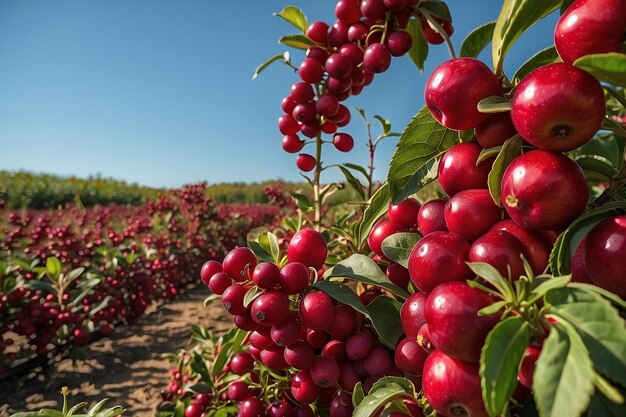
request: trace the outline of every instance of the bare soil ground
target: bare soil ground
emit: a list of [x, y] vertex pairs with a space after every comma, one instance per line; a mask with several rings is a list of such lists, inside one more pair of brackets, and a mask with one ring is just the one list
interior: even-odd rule
[[170, 363], [162, 359], [160, 354], [177, 351], [190, 345], [189, 330], [191, 324], [201, 324], [219, 335], [232, 327], [232, 320], [219, 303], [212, 303], [205, 309], [203, 301], [208, 294], [205, 286], [199, 286], [188, 291], [172, 302], [161, 306], [150, 314], [145, 315], [135, 323], [118, 328], [111, 337], [94, 342], [86, 348], [87, 359], [73, 365], [71, 359], [65, 359], [49, 369], [46, 376], [40, 371], [0, 384], [0, 417], [7, 417], [16, 411], [34, 411], [43, 408], [60, 408], [62, 403], [61, 388], [68, 385], [71, 394], [70, 404], [85, 401], [91, 406], [103, 398], [109, 398], [109, 406], [120, 405], [127, 409], [126, 416], [151, 417], [156, 416], [156, 409], [161, 400], [160, 391], [168, 386]]

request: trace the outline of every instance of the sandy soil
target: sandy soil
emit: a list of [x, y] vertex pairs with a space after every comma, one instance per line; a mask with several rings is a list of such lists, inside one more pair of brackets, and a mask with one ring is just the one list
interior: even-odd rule
[[69, 358], [60, 362], [44, 376], [41, 371], [21, 377], [8, 383], [0, 383], [0, 417], [6, 417], [17, 411], [31, 411], [52, 407], [60, 407], [62, 399], [60, 392], [62, 386], [69, 386], [71, 394], [70, 404], [85, 401], [92, 405], [104, 398], [110, 398], [109, 405], [121, 405], [128, 410], [124, 415], [140, 417], [154, 417], [157, 405], [161, 402], [160, 391], [168, 385], [170, 363], [160, 358], [162, 353], [173, 352], [189, 346], [189, 329], [191, 324], [199, 323], [219, 334], [232, 326], [231, 318], [223, 309], [220, 303], [211, 303], [206, 309], [203, 305], [203, 300], [209, 294], [203, 285], [190, 290], [177, 299], [144, 316], [134, 324], [118, 328], [111, 338], [96, 341], [87, 348], [87, 360], [79, 362], [74, 366]]

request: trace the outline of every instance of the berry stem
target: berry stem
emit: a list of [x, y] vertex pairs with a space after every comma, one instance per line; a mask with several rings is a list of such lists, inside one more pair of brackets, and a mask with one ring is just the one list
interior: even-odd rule
[[321, 155], [322, 157], [322, 148], [323, 142], [321, 134], [318, 134], [316, 138], [316, 164], [314, 174], [313, 183], [314, 205], [315, 212], [314, 223], [314, 228], [319, 232], [321, 228], [322, 212], [322, 205], [320, 187], [320, 183], [322, 168]]

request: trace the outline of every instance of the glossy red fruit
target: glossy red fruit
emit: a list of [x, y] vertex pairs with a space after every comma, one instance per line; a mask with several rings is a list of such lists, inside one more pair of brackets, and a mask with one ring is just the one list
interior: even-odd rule
[[240, 402], [237, 417], [266, 417], [265, 406], [261, 399], [254, 397], [250, 397]]
[[340, 372], [337, 362], [332, 358], [325, 356], [316, 356], [311, 365], [309, 370], [314, 383], [319, 387], [330, 387], [336, 385], [338, 381]]
[[313, 99], [315, 95], [313, 88], [311, 84], [306, 82], [298, 82], [293, 84], [291, 90], [290, 95], [294, 102], [297, 104], [307, 103]]
[[401, 323], [404, 331], [408, 339], [412, 340], [416, 340], [417, 338], [419, 328], [426, 322], [424, 315], [424, 307], [429, 293], [416, 292], [410, 295], [401, 307], [400, 314]]
[[483, 344], [488, 333], [499, 321], [499, 314], [489, 315], [479, 315], [478, 311], [492, 304], [493, 300], [487, 293], [471, 287], [465, 282], [447, 282], [439, 286], [432, 291], [425, 306], [424, 313], [429, 330], [430, 338], [436, 348], [447, 354], [468, 362], [478, 362]]
[[480, 113], [477, 109], [477, 104], [483, 99], [490, 96], [502, 96], [502, 91], [499, 81], [493, 72], [482, 62], [473, 58], [456, 58], [443, 63], [436, 68], [428, 79], [425, 90], [425, 100], [428, 108], [434, 118], [447, 128], [455, 130], [463, 130], [472, 129], [489, 117], [488, 113]]
[[354, 145], [354, 141], [351, 135], [344, 133], [336, 133], [333, 137], [333, 144], [338, 151], [344, 152], [348, 152], [352, 149]]
[[289, 314], [289, 300], [287, 296], [284, 292], [276, 290], [268, 290], [256, 298], [252, 304], [251, 309], [251, 317], [258, 323], [270, 326], [278, 323], [284, 319]]
[[416, 341], [408, 338], [403, 338], [395, 349], [395, 365], [400, 371], [405, 372], [413, 376], [421, 376], [422, 374], [424, 364], [428, 354]]
[[360, 7], [362, 15], [367, 18], [375, 20], [384, 18], [386, 10], [383, 0], [362, 0]]
[[252, 273], [252, 279], [259, 288], [263, 289], [267, 289], [271, 288], [275, 286], [279, 283], [280, 275], [280, 270], [276, 264], [268, 262], [262, 262], [255, 267]]
[[214, 260], [211, 260], [204, 263], [201, 269], [200, 276], [204, 284], [208, 286], [210, 278], [215, 274], [223, 271], [222, 265], [218, 262]]
[[306, 289], [310, 282], [310, 274], [307, 266], [299, 262], [291, 262], [282, 267], [280, 272], [279, 279], [280, 286], [283, 291], [288, 294], [296, 294], [300, 293]]
[[191, 402], [185, 409], [184, 413], [185, 417], [201, 417], [203, 412], [203, 411], [202, 407], [198, 404], [194, 402]]
[[307, 293], [302, 299], [299, 306], [299, 313], [301, 321], [307, 328], [315, 330], [325, 330], [331, 326], [333, 319], [333, 303], [331, 298], [325, 293], [320, 291]]
[[488, 415], [483, 404], [478, 364], [465, 362], [447, 355], [439, 350], [435, 350], [428, 357], [425, 363], [422, 383], [424, 394], [432, 408], [444, 416], [458, 416], [487, 417]]
[[272, 345], [267, 348], [262, 350], [260, 354], [261, 362], [268, 367], [275, 370], [279, 370], [286, 369], [290, 366], [288, 364], [284, 358], [284, 348], [276, 345]]
[[353, 68], [352, 62], [350, 58], [340, 53], [336, 53], [331, 55], [326, 61], [325, 68], [328, 73], [330, 77], [333, 77], [337, 79], [341, 79], [346, 78], [350, 76]]
[[331, 357], [337, 361], [337, 363], [341, 363], [347, 359], [346, 346], [346, 342], [340, 340], [332, 339], [327, 343], [323, 346], [321, 353], [323, 356], [327, 356]]
[[310, 367], [313, 360], [315, 356], [315, 352], [313, 347], [308, 343], [304, 341], [299, 341], [289, 346], [285, 347], [284, 354], [284, 358], [287, 363], [292, 367], [299, 369], [307, 369]]
[[427, 353], [431, 353], [435, 348], [430, 337], [430, 333], [428, 323], [424, 323], [418, 330], [417, 341], [418, 345], [424, 349]]
[[398, 263], [392, 262], [386, 269], [386, 274], [390, 281], [394, 284], [406, 290], [410, 281], [410, 275], [407, 269]]
[[308, 83], [315, 84], [319, 83], [322, 79], [324, 75], [324, 68], [321, 63], [317, 60], [313, 58], [305, 58], [301, 64], [298, 70], [299, 75], [302, 80]]
[[[422, 28], [425, 40], [429, 43], [435, 45], [441, 44], [445, 41], [443, 37], [425, 18], [421, 18], [420, 21]], [[439, 24], [449, 37], [454, 33], [454, 28], [450, 21], [445, 20], [437, 19]]]
[[233, 321], [236, 327], [242, 330], [251, 331], [255, 330], [259, 325], [252, 319], [248, 310], [243, 313], [238, 315], [233, 315]]
[[299, 231], [292, 237], [287, 250], [287, 257], [290, 262], [300, 262], [306, 266], [318, 269], [324, 265], [328, 252], [326, 240], [322, 234], [314, 229], [306, 228]]
[[232, 401], [239, 402], [249, 397], [250, 395], [250, 390], [248, 386], [245, 382], [241, 381], [233, 381], [228, 387], [227, 392], [228, 398]]
[[335, 16], [343, 22], [350, 24], [356, 22], [361, 18], [361, 14], [360, 5], [358, 0], [340, 0], [336, 2], [335, 11]]
[[477, 143], [462, 143], [454, 146], [446, 152], [442, 158], [438, 168], [438, 179], [441, 186], [448, 196], [453, 196], [461, 191], [472, 189], [487, 189], [487, 179], [495, 157], [490, 158], [478, 164], [476, 164], [482, 149]]
[[327, 39], [328, 31], [329, 27], [327, 23], [322, 21], [313, 21], [307, 29], [306, 34], [307, 37], [315, 42], [320, 43], [325, 43]]
[[245, 295], [249, 289], [243, 285], [239, 284], [233, 284], [225, 290], [222, 296], [222, 300], [224, 307], [230, 314], [235, 315], [243, 314], [247, 310], [243, 303]]
[[351, 395], [348, 393], [339, 391], [333, 398], [329, 407], [329, 417], [352, 417], [354, 409], [351, 399]]
[[418, 217], [417, 222], [420, 233], [424, 236], [435, 231], [442, 231], [444, 232], [448, 230], [445, 220], [445, 208], [446, 202], [440, 199], [428, 200], [423, 204], [418, 213]]
[[292, 377], [290, 384], [290, 392], [295, 400], [303, 404], [311, 404], [315, 402], [319, 395], [319, 387], [314, 383], [308, 370], [301, 370]]
[[390, 371], [393, 366], [393, 360], [389, 352], [385, 349], [378, 347], [374, 347], [367, 356], [364, 360], [364, 368], [368, 374], [376, 379], [378, 379], [382, 377]]
[[290, 114], [285, 114], [280, 116], [278, 120], [278, 127], [280, 132], [284, 135], [295, 134], [300, 131], [300, 127], [297, 122], [295, 118]]
[[626, 30], [626, 3], [622, 0], [578, 0], [573, 2], [563, 14], [557, 23], [554, 35], [555, 46], [562, 60], [566, 63], [572, 63], [579, 58], [586, 55], [613, 52], [624, 53], [624, 34]]
[[340, 370], [340, 376], [338, 382], [339, 386], [344, 389], [348, 391], [353, 391], [357, 383], [361, 381], [362, 377], [357, 371], [353, 364], [349, 361], [345, 361], [340, 363], [339, 362]]
[[391, 55], [387, 48], [383, 44], [375, 43], [367, 47], [364, 54], [363, 62], [364, 68], [374, 73], [381, 73], [386, 71], [389, 67], [391, 63]]
[[322, 349], [325, 344], [330, 340], [330, 335], [326, 331], [320, 330], [307, 329], [305, 340], [314, 348], [317, 349]]
[[233, 372], [239, 375], [244, 375], [252, 371], [254, 367], [255, 361], [252, 355], [248, 352], [243, 352], [235, 354], [232, 358], [230, 363], [230, 367]]
[[570, 271], [572, 275], [571, 282], [580, 282], [584, 283], [593, 284], [594, 283], [587, 271], [584, 262], [584, 255], [585, 251], [584, 248], [586, 240], [585, 236], [579, 243], [574, 252], [571, 259], [570, 266]]
[[476, 139], [481, 148], [490, 148], [501, 145], [508, 139], [517, 134], [512, 122], [510, 112], [504, 112], [491, 115], [488, 119], [476, 126], [475, 131]]
[[538, 359], [541, 352], [541, 348], [532, 345], [527, 347], [526, 351], [524, 353], [518, 374], [517, 378], [520, 383], [527, 388], [532, 389], [533, 375], [536, 365]]
[[319, 98], [316, 102], [316, 111], [321, 115], [327, 117], [331, 117], [337, 114], [339, 110], [339, 103], [338, 99], [334, 95], [326, 93], [319, 97]]
[[384, 257], [384, 254], [382, 250], [382, 243], [387, 237], [400, 232], [404, 232], [408, 229], [404, 225], [388, 220], [384, 220], [378, 222], [371, 230], [367, 240], [370, 248], [376, 255]]
[[605, 220], [596, 225], [588, 234], [586, 238], [584, 253], [584, 263], [587, 271], [595, 284], [620, 296], [621, 298], [626, 299], [626, 216], [622, 215]]
[[354, 330], [356, 325], [355, 316], [355, 312], [352, 308], [342, 304], [333, 307], [333, 322], [326, 330], [329, 334], [338, 339], [345, 340]]
[[213, 294], [222, 295], [227, 288], [231, 286], [232, 281], [231, 277], [227, 274], [222, 272], [218, 272], [211, 277], [209, 281], [208, 286], [210, 290]]
[[472, 245], [469, 252], [469, 262], [485, 262], [496, 268], [501, 275], [511, 281], [515, 281], [522, 275], [526, 275], [522, 258], [523, 255], [528, 260], [528, 255], [524, 247], [517, 237], [506, 231], [502, 230], [494, 230], [486, 233], [475, 241]]
[[299, 138], [297, 134], [288, 134], [283, 137], [282, 146], [283, 150], [289, 153], [296, 153], [300, 151], [304, 146], [304, 142]]
[[278, 323], [271, 326], [270, 336], [276, 345], [284, 347], [292, 345], [300, 339], [301, 331], [301, 324], [298, 318], [297, 314], [289, 314]]
[[528, 261], [533, 271], [537, 275], [543, 273], [547, 266], [552, 247], [540, 234], [531, 230], [527, 229], [511, 220], [502, 220], [494, 225], [490, 230], [503, 230], [515, 236], [521, 243], [524, 247], [527, 261]]
[[349, 338], [346, 345], [346, 350], [348, 358], [353, 361], [357, 361], [363, 359], [368, 356], [374, 344], [374, 336], [369, 332], [362, 331], [357, 333], [356, 333]]
[[296, 162], [297, 168], [305, 172], [309, 172], [315, 168], [317, 162], [315, 158], [311, 155], [307, 154], [299, 154], [297, 157]]
[[292, 406], [288, 402], [284, 400], [275, 401], [270, 404], [266, 407], [266, 411], [267, 417], [292, 417], [294, 414], [294, 410]]
[[392, 56], [397, 57], [401, 56], [405, 54], [411, 49], [412, 45], [412, 39], [411, 35], [407, 32], [403, 30], [397, 30], [390, 33], [387, 40], [385, 45]]
[[585, 71], [564, 63], [556, 63], [543, 66], [527, 75], [516, 88], [512, 103], [511, 116], [513, 124], [520, 135], [531, 144], [541, 149], [557, 152], [564, 152], [578, 148], [590, 140], [600, 128], [606, 112], [606, 104], [602, 87], [597, 79]]
[[395, 205], [390, 202], [388, 209], [388, 215], [391, 220], [397, 223], [399, 223], [409, 228], [416, 226], [419, 211], [421, 207], [420, 203], [415, 198], [408, 198]]
[[475, 240], [488, 231], [491, 227], [502, 219], [503, 213], [502, 209], [495, 204], [488, 190], [484, 189], [471, 189], [462, 191], [455, 195], [446, 203], [445, 212], [446, 223], [449, 231], [459, 234], [471, 242]]
[[234, 280], [240, 282], [246, 281], [249, 278], [245, 270], [247, 266], [251, 272], [257, 265], [255, 254], [249, 249], [244, 247], [237, 247], [229, 252], [225, 257], [223, 263], [223, 271], [229, 275]]
[[441, 232], [432, 232], [420, 240], [413, 249], [408, 259], [408, 269], [413, 283], [421, 290], [425, 292], [430, 292], [441, 283], [449, 281], [462, 281], [473, 278], [473, 274], [466, 263], [470, 245], [465, 238], [455, 233]]
[[536, 150], [525, 153], [513, 160], [503, 175], [501, 190], [502, 204], [513, 221], [531, 230], [558, 230], [564, 228], [583, 212], [586, 206], [589, 193], [586, 180], [582, 170], [576, 163], [563, 154], [552, 153], [542, 150]]

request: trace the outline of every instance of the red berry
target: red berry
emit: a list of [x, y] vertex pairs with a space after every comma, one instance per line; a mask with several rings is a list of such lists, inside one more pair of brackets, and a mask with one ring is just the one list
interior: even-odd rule
[[336, 385], [339, 379], [340, 373], [339, 367], [336, 361], [332, 358], [325, 356], [317, 356], [313, 361], [309, 370], [313, 381], [318, 387], [330, 387]]
[[328, 24], [322, 21], [315, 21], [310, 24], [306, 32], [306, 36], [315, 42], [322, 44], [326, 42], [329, 28]]
[[382, 44], [378, 43], [374, 43], [368, 47], [365, 51], [363, 60], [364, 68], [374, 73], [382, 73], [388, 69], [391, 63], [391, 55], [387, 48]]
[[201, 269], [200, 275], [202, 280], [204, 284], [208, 286], [210, 278], [215, 274], [223, 271], [222, 266], [220, 263], [214, 260], [211, 260], [204, 263]]
[[305, 143], [295, 134], [288, 134], [283, 137], [282, 146], [285, 151], [289, 153], [297, 153], [303, 148]]
[[423, 237], [435, 231], [441, 231], [445, 232], [448, 231], [445, 219], [445, 209], [446, 201], [439, 199], [436, 199], [425, 202], [419, 210], [417, 220], [418, 228]]
[[289, 313], [289, 299], [283, 292], [276, 290], [270, 290], [265, 292], [255, 299], [251, 307], [251, 317], [258, 323], [266, 325], [271, 325], [276, 324], [283, 320]]
[[408, 198], [395, 205], [390, 202], [388, 209], [388, 215], [391, 220], [397, 223], [399, 223], [409, 228], [416, 226], [419, 211], [421, 207], [420, 203], [416, 200], [412, 198]]
[[306, 265], [299, 262], [290, 262], [281, 269], [279, 279], [281, 289], [288, 294], [298, 294], [305, 290], [310, 282], [309, 270]]
[[487, 189], [487, 179], [495, 157], [490, 158], [477, 165], [477, 161], [482, 150], [480, 146], [474, 143], [462, 143], [454, 146], [444, 154], [438, 168], [438, 179], [441, 186], [447, 194], [451, 197], [460, 192], [469, 189]]
[[462, 191], [455, 195], [446, 203], [445, 212], [446, 223], [449, 231], [455, 233], [459, 234], [464, 237], [470, 242], [475, 240], [486, 232], [495, 224], [503, 218], [503, 210], [495, 204], [488, 190], [484, 189], [470, 189]]
[[254, 254], [250, 249], [243, 247], [237, 247], [229, 252], [224, 259], [223, 264], [223, 271], [227, 274], [234, 280], [240, 282], [246, 281], [249, 278], [245, 270], [247, 266], [251, 270], [256, 267], [256, 258]]
[[303, 171], [308, 172], [314, 169], [316, 165], [316, 159], [312, 155], [306, 154], [299, 154], [296, 161], [296, 164], [299, 169]]
[[626, 270], [626, 216], [622, 215], [607, 219], [596, 225], [589, 233], [586, 238], [583, 258], [586, 269], [595, 284], [609, 291], [613, 292], [622, 298], [626, 300], [626, 279], [624, 273]]
[[232, 281], [231, 277], [227, 274], [222, 272], [217, 272], [219, 273], [214, 274], [209, 281], [208, 286], [210, 290], [213, 294], [222, 295], [226, 289], [232, 285]]
[[277, 265], [269, 262], [262, 262], [255, 267], [252, 273], [252, 279], [259, 288], [263, 289], [267, 289], [271, 288], [275, 286], [279, 283], [280, 279], [280, 270]]
[[476, 240], [472, 245], [469, 252], [469, 262], [485, 262], [496, 268], [501, 275], [511, 281], [515, 281], [522, 275], [526, 275], [522, 259], [521, 257], [528, 259], [528, 255], [522, 243], [512, 234], [503, 230], [494, 230], [488, 232]]
[[325, 263], [328, 252], [326, 240], [322, 234], [313, 229], [305, 228], [297, 232], [290, 241], [287, 251], [287, 257], [290, 262], [299, 262], [307, 266], [317, 269], [321, 268]]
[[299, 306], [299, 312], [300, 318], [303, 324], [310, 329], [317, 330], [324, 330], [330, 327], [333, 321], [333, 306], [332, 299], [325, 293], [320, 291], [307, 293], [302, 299]]

